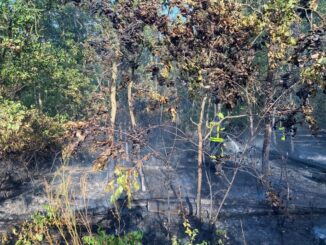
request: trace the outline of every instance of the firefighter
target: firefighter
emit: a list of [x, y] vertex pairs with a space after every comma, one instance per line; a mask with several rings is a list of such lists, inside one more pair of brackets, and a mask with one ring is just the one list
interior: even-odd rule
[[223, 147], [224, 139], [223, 139], [221, 134], [224, 129], [222, 126], [222, 121], [223, 123], [224, 116], [222, 113], [218, 113], [215, 117], [213, 121], [209, 123], [210, 133], [210, 139], [209, 137], [210, 143], [211, 153], [210, 157], [215, 164], [215, 166], [217, 174], [221, 174], [222, 172], [222, 168], [224, 155], [224, 151]]

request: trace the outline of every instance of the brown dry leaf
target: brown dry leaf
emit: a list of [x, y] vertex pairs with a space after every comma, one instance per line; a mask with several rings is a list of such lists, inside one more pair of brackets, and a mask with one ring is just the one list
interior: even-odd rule
[[92, 165], [93, 165], [92, 169], [95, 171], [99, 171], [103, 170], [107, 163], [109, 158], [112, 154], [112, 150], [110, 147], [103, 151], [97, 159], [93, 161]]

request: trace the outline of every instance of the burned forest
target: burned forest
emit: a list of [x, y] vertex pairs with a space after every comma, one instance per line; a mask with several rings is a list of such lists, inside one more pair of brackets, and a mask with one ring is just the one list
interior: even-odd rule
[[59, 244], [74, 245], [137, 245], [141, 244], [202, 245], [257, 245], [326, 244], [326, 0], [320, 0], [107, 0], [0, 0], [0, 244], [7, 245]]

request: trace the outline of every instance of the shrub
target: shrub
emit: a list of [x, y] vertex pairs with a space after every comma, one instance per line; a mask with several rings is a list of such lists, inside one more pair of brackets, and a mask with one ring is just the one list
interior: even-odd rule
[[9, 158], [10, 156], [11, 160], [14, 156], [21, 157], [34, 154], [45, 155], [50, 152], [60, 148], [64, 132], [63, 121], [58, 117], [52, 118], [40, 113], [35, 109], [29, 109], [17, 102], [6, 100], [0, 97], [0, 159]]

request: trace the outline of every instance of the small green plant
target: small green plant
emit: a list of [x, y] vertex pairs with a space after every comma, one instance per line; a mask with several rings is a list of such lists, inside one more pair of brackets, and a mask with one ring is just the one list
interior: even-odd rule
[[180, 243], [179, 244], [178, 239], [176, 235], [173, 235], [171, 241], [172, 245], [179, 245]]
[[143, 234], [141, 231], [137, 231], [131, 232], [123, 236], [116, 236], [108, 234], [103, 230], [100, 227], [97, 232], [97, 234], [90, 236], [83, 236], [82, 240], [85, 244], [86, 245], [134, 245], [140, 245], [142, 244]]
[[[187, 240], [186, 245], [207, 245], [209, 244], [205, 241], [200, 242], [202, 243], [195, 243], [195, 241], [199, 233], [198, 229], [192, 227], [188, 219], [186, 218], [184, 218], [183, 226], [185, 230], [185, 232], [187, 236], [188, 242]], [[179, 244], [178, 240], [176, 236], [173, 236], [172, 239], [172, 244], [175, 245], [179, 245]]]
[[124, 192], [126, 193], [128, 200], [128, 207], [132, 206], [131, 205], [132, 197], [132, 192], [137, 191], [138, 191], [140, 187], [138, 181], [138, 173], [136, 168], [125, 168], [118, 165], [117, 165], [114, 171], [116, 178], [110, 181], [107, 186], [106, 189], [107, 192], [112, 192], [111, 200], [111, 203], [115, 203], [119, 198], [122, 194]]
[[193, 244], [194, 240], [195, 242], [196, 237], [198, 234], [198, 229], [193, 229], [190, 223], [189, 224], [189, 220], [185, 218], [183, 224], [184, 229], [185, 227], [185, 233], [186, 233], [188, 237], [190, 242], [189, 244]]
[[228, 240], [227, 231], [224, 229], [217, 229], [216, 232], [217, 240], [217, 244], [220, 245], [225, 245], [227, 240]]
[[44, 213], [39, 212], [33, 213], [31, 221], [26, 221], [18, 228], [13, 228], [12, 233], [16, 241], [14, 245], [23, 245], [42, 244], [46, 237], [50, 238], [49, 237], [49, 228], [54, 225], [55, 210], [51, 207], [46, 205]]

